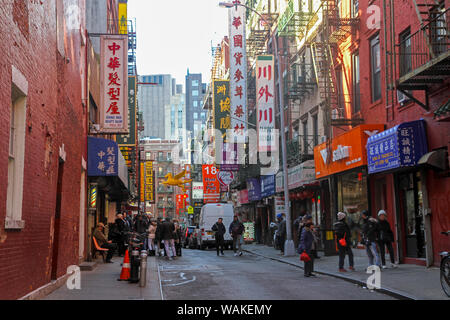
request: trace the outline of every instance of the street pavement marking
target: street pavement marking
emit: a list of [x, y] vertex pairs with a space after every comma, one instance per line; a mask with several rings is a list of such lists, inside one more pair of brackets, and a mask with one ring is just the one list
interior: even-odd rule
[[[192, 276], [194, 277], [191, 279], [187, 279], [189, 278], [185, 277], [185, 273], [182, 272], [178, 275], [180, 275], [181, 280], [186, 280], [184, 281], [179, 283], [167, 284], [162, 285], [165, 286], [178, 286], [186, 284], [192, 282], [196, 281], [196, 276]], [[167, 281], [171, 281], [173, 280], [169, 280]], [[166, 280], [161, 280], [164, 281]]]
[[166, 272], [167, 273], [170, 271], [192, 271], [196, 270], [200, 271], [207, 270], [221, 270], [223, 269], [216, 265], [160, 265], [160, 268], [162, 272]]

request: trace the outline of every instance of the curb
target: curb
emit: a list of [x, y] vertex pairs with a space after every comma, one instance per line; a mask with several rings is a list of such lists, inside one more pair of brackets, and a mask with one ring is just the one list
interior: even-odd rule
[[[383, 287], [379, 289], [375, 289], [375, 291], [395, 298], [401, 300], [421, 300], [418, 298], [410, 295], [406, 293], [389, 288]], [[314, 270], [315, 273], [324, 275], [336, 278], [365, 287], [366, 283], [363, 281], [355, 279], [341, 275], [338, 275], [333, 273], [322, 271]], [[247, 252], [254, 255], [260, 256], [264, 258], [283, 263], [302, 269], [303, 267], [295, 263], [278, 258], [271, 257], [258, 253], [249, 250], [243, 249], [243, 251]]]
[[52, 281], [20, 298], [17, 300], [40, 300], [51, 294], [53, 292], [63, 286], [70, 275], [71, 274], [65, 274], [56, 280], [52, 280]]

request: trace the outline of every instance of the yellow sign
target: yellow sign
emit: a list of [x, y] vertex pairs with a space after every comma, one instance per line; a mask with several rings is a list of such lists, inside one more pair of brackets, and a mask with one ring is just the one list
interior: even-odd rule
[[119, 15], [119, 34], [127, 34], [128, 32], [127, 10], [127, 3], [119, 3], [118, 11]]
[[188, 214], [193, 214], [194, 212], [194, 208], [191, 206], [189, 206], [188, 209]]
[[145, 167], [145, 180], [146, 184], [145, 189], [145, 200], [151, 202], [149, 203], [154, 203], [155, 199], [154, 198], [154, 179], [153, 162], [151, 161], [147, 161]]
[[141, 162], [140, 167], [140, 197], [141, 201], [144, 201], [145, 197], [145, 179], [144, 164], [145, 163]]

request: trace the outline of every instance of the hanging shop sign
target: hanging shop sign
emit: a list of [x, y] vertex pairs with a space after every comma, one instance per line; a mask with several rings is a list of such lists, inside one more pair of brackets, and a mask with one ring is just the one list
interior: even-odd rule
[[100, 138], [88, 137], [88, 176], [118, 176], [119, 170], [119, 151], [117, 143], [114, 141]]
[[412, 166], [416, 166], [421, 157], [428, 152], [428, 147], [424, 120], [415, 121], [403, 123], [369, 138], [367, 142], [368, 172], [371, 174], [404, 167]]
[[203, 193], [204, 203], [218, 203], [220, 200], [220, 183], [217, 177], [217, 173], [220, 171], [213, 165], [202, 165], [203, 189]]
[[331, 140], [331, 142], [321, 144], [315, 147], [314, 150], [315, 174], [316, 178], [322, 178], [337, 173], [362, 166], [367, 164], [367, 157], [366, 146], [368, 138], [377, 134], [384, 130], [384, 125], [361, 125]]
[[119, 34], [128, 34], [128, 28], [127, 9], [127, 3], [123, 2], [119, 2], [118, 6], [119, 26]]
[[[288, 189], [290, 190], [298, 188], [307, 185], [311, 185], [316, 183], [315, 174], [315, 167], [314, 160], [308, 160], [294, 167], [288, 169]], [[283, 173], [281, 170], [276, 176], [276, 192], [281, 192], [284, 190], [283, 181]]]
[[156, 203], [155, 202], [155, 172], [153, 169], [153, 162], [151, 161], [146, 161], [145, 166], [145, 201], [147, 201], [152, 204]]
[[247, 204], [249, 203], [248, 190], [246, 189], [239, 191], [239, 203], [242, 204]]
[[141, 162], [140, 165], [140, 200], [143, 202], [145, 198], [145, 169], [144, 162]]
[[275, 83], [274, 79], [275, 75], [274, 68], [274, 59], [273, 55], [262, 55], [257, 57], [256, 66], [256, 96], [257, 118], [258, 152], [276, 151], [275, 126]]
[[222, 139], [218, 139], [223, 142], [226, 137], [227, 130], [231, 128], [230, 109], [230, 103], [231, 105], [230, 96], [230, 82], [227, 80], [218, 80], [213, 82], [213, 88], [214, 92], [213, 96], [214, 116], [214, 128], [222, 133]]
[[259, 178], [252, 178], [247, 180], [248, 200], [251, 201], [257, 201], [261, 200], [261, 184]]
[[285, 204], [284, 197], [279, 196], [275, 198], [275, 213], [276, 215], [281, 214], [285, 214], [286, 212], [285, 208]]
[[[187, 196], [185, 200], [186, 202], [186, 206], [189, 206], [191, 203], [191, 182], [189, 182], [185, 184], [185, 193]], [[183, 165], [186, 172], [185, 177], [187, 180], [191, 180], [191, 165], [189, 164]]]
[[100, 83], [101, 93], [100, 118], [100, 133], [129, 134], [128, 121], [128, 102], [127, 95], [128, 91], [127, 86], [128, 72], [127, 68], [128, 40], [127, 35], [104, 35], [100, 37], [101, 41], [101, 79]]
[[137, 85], [136, 76], [129, 76], [128, 79], [128, 134], [118, 135], [116, 137], [116, 142], [121, 146], [136, 146], [136, 136], [137, 114], [137, 97], [136, 99], [137, 91]]
[[229, 171], [219, 171], [218, 176], [219, 181], [222, 185], [227, 187], [232, 183], [234, 179], [234, 175], [233, 172]]
[[271, 175], [267, 176], [261, 176], [261, 197], [263, 198], [268, 197], [274, 194], [275, 194], [275, 175]]
[[203, 183], [201, 182], [192, 182], [192, 199], [195, 200], [203, 200]]
[[[246, 17], [247, 9], [243, 6], [235, 6], [229, 10], [229, 36], [230, 42], [229, 46], [230, 50], [230, 94], [231, 106], [230, 110], [231, 116], [231, 141], [237, 143], [245, 143], [245, 139], [247, 130], [247, 90], [246, 86], [247, 82], [247, 67], [246, 44]], [[239, 4], [245, 4], [245, 0], [235, 0], [234, 3]]]

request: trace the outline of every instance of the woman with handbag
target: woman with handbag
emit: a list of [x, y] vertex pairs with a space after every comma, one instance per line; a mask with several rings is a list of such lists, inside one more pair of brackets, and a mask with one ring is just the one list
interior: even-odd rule
[[302, 232], [300, 237], [300, 241], [298, 251], [301, 255], [300, 256], [300, 260], [304, 261], [304, 276], [307, 277], [311, 277], [311, 276], [315, 277], [315, 274], [312, 273], [314, 268], [314, 259], [316, 247], [316, 242], [315, 237], [313, 233], [312, 226], [312, 222], [307, 222], [303, 227]]
[[385, 253], [385, 247], [387, 247], [390, 256], [391, 264], [391, 268], [395, 268], [399, 266], [395, 263], [394, 254], [392, 243], [394, 240], [394, 235], [392, 231], [389, 222], [385, 219], [387, 218], [387, 214], [385, 210], [380, 210], [378, 214], [379, 235], [378, 239], [378, 243], [380, 250], [381, 259], [382, 265], [383, 270], [386, 268]]
[[348, 255], [349, 259], [349, 270], [355, 271], [354, 267], [354, 263], [353, 254], [351, 247], [351, 231], [347, 223], [345, 222], [346, 214], [342, 212], [337, 213], [338, 221], [334, 224], [337, 243], [337, 248], [339, 255], [339, 272], [348, 272], [344, 267], [345, 256]]
[[148, 231], [148, 236], [149, 250], [150, 256], [155, 256], [157, 251], [156, 249], [157, 247], [155, 243], [156, 233], [157, 226], [156, 221], [152, 220], [151, 219], [150, 225]]

